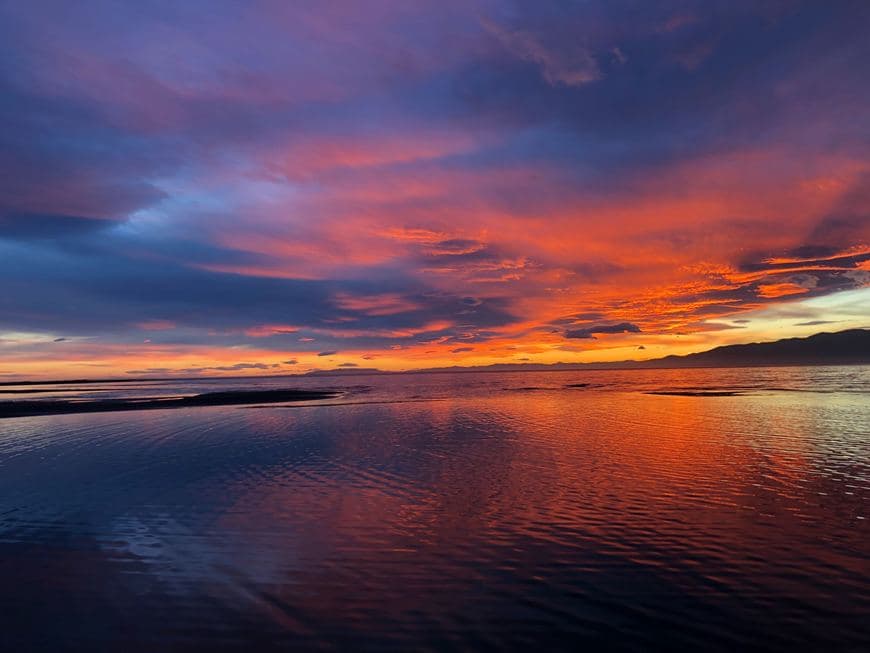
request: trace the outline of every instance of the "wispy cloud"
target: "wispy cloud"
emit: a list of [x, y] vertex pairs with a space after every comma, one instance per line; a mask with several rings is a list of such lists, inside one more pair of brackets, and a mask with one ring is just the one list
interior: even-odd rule
[[567, 50], [554, 48], [547, 43], [546, 35], [539, 35], [520, 29], [513, 29], [498, 25], [490, 21], [484, 21], [485, 26], [511, 53], [520, 58], [537, 64], [547, 82], [553, 85], [580, 86], [596, 81], [602, 76], [597, 60], [587, 48], [580, 44], [575, 43]]

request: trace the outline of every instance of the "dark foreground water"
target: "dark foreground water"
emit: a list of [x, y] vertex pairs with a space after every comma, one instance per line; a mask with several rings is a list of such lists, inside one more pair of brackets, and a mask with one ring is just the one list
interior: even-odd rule
[[729, 650], [869, 650], [870, 646], [870, 368], [790, 368], [786, 369], [494, 374], [451, 374], [174, 384], [54, 388], [32, 397], [157, 396], [221, 388], [294, 387], [340, 389], [342, 397], [303, 405], [204, 408], [21, 418], [0, 420], [0, 651], [442, 650], [449, 649]]

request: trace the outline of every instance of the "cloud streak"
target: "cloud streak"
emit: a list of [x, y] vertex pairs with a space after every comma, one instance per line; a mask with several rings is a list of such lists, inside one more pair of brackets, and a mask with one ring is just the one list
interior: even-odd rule
[[7, 3], [0, 6], [0, 344], [8, 373], [82, 372], [86, 363], [122, 371], [160, 367], [230, 373], [238, 363], [270, 366], [291, 360], [304, 373], [327, 351], [339, 366], [373, 355], [384, 370], [530, 358], [538, 362], [628, 357], [638, 352], [683, 352], [765, 334], [800, 334], [817, 325], [861, 326], [861, 315], [829, 313], [815, 305], [870, 286], [870, 154], [865, 133], [870, 93], [861, 73], [869, 56], [870, 13], [839, 3], [630, 2], [596, 0], [559, 6], [494, 0], [309, 4], [239, 3], [214, 0], [204, 24], [195, 12], [161, 3], [101, 5], [78, 10], [63, 3]]

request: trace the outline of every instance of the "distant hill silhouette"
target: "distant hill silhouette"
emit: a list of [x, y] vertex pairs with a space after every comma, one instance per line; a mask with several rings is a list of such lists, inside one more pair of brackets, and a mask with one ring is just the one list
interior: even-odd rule
[[633, 360], [602, 363], [513, 364], [509, 363], [475, 367], [464, 367], [460, 366], [420, 370], [422, 372], [451, 371], [529, 371], [595, 369], [678, 368], [703, 367], [750, 367], [773, 366], [870, 364], [870, 329], [853, 329], [834, 333], [819, 333], [805, 338], [792, 338], [769, 342], [721, 346], [707, 351], [680, 356], [672, 355], [663, 358], [640, 361]]
[[[291, 378], [305, 376], [362, 376], [368, 374], [391, 374], [414, 373], [544, 371], [553, 370], [652, 369], [706, 367], [749, 367], [815, 365], [857, 365], [870, 364], [870, 329], [852, 329], [834, 333], [819, 333], [805, 338], [792, 338], [768, 342], [721, 346], [707, 351], [680, 356], [672, 355], [663, 358], [640, 361], [630, 360], [613, 362], [536, 364], [532, 363], [501, 363], [484, 366], [458, 366], [409, 370], [405, 372], [389, 372], [371, 368], [344, 368], [329, 370], [317, 370], [297, 375], [270, 375], [257, 378]], [[112, 382], [135, 383], [143, 380], [156, 381], [165, 379], [149, 378], [56, 380], [52, 381], [0, 381], [0, 387], [63, 384], [86, 384]], [[174, 377], [172, 381], [199, 380], [206, 377]], [[0, 395], [20, 391], [0, 390]], [[228, 376], [208, 378], [253, 378]]]
[[803, 338], [792, 338], [769, 342], [721, 346], [708, 351], [682, 356], [670, 356], [641, 363], [645, 367], [697, 367], [716, 366], [721, 367], [746, 366], [826, 365], [870, 364], [870, 329], [853, 329], [835, 333], [821, 333]]

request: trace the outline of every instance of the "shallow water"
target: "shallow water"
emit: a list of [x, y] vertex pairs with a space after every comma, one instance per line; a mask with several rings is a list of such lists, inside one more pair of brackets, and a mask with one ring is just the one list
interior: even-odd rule
[[[284, 406], [202, 408], [6, 419], [0, 427], [0, 650], [124, 650], [414, 649], [551, 648], [774, 650], [868, 650], [870, 634], [870, 367], [773, 369], [443, 374], [264, 380], [255, 387], [339, 388], [346, 394], [337, 399]], [[72, 396], [182, 394], [253, 385], [251, 380], [78, 388]], [[733, 396], [652, 395], [657, 392], [735, 392]]]

